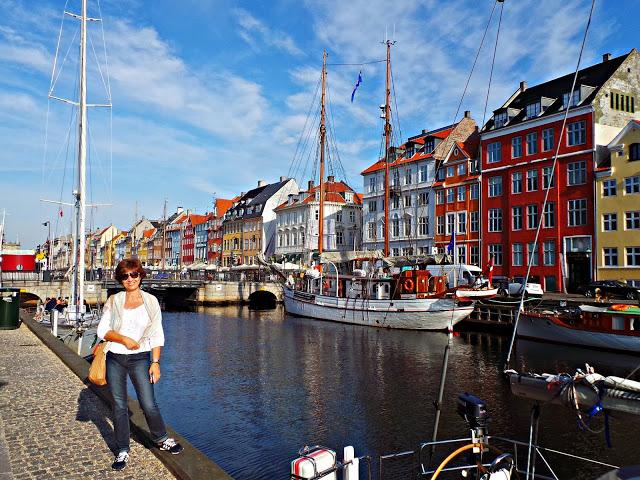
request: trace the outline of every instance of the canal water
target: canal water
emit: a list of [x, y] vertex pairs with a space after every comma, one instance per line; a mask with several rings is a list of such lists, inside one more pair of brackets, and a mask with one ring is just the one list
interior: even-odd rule
[[[165, 312], [163, 318], [166, 340], [162, 363], [163, 377], [157, 388], [159, 403], [168, 423], [235, 478], [245, 480], [288, 478], [289, 464], [302, 446], [320, 444], [341, 450], [346, 445], [354, 445], [356, 454], [373, 456], [374, 478], [378, 478], [378, 456], [416, 449], [422, 441], [431, 439], [440, 373], [447, 334], [389, 330], [339, 324], [287, 316], [281, 307], [268, 312], [235, 307], [204, 308], [194, 312]], [[457, 395], [467, 391], [486, 401], [492, 419], [490, 433], [527, 441], [531, 403], [513, 396], [501, 373], [510, 338], [494, 334], [462, 332], [452, 340], [439, 438], [464, 437], [468, 432], [463, 421], [455, 411]], [[607, 448], [604, 435], [579, 431], [575, 415], [563, 407], [547, 405], [542, 408], [539, 443], [616, 465], [640, 463], [640, 418], [615, 413], [610, 420], [613, 448]], [[626, 376], [640, 361], [640, 357], [606, 354], [533, 342], [517, 343], [516, 363], [536, 371], [573, 372], [587, 361], [601, 372]], [[550, 455], [550, 459], [561, 478], [592, 478], [603, 469], [593, 469]], [[601, 429], [604, 421], [598, 417], [592, 420], [592, 429]], [[392, 478], [416, 478], [409, 469]]]

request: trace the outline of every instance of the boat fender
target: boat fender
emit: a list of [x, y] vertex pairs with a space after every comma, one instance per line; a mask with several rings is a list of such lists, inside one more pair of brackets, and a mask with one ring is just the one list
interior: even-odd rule
[[406, 278], [404, 281], [403, 285], [403, 289], [407, 291], [413, 291], [415, 284], [414, 286], [414, 281], [410, 278]]

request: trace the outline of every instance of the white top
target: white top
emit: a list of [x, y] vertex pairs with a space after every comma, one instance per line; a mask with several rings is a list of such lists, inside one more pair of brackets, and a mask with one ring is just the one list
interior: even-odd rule
[[[118, 333], [131, 338], [139, 342], [146, 328], [150, 324], [150, 319], [144, 304], [132, 309], [123, 309], [122, 327]], [[130, 350], [120, 343], [111, 342], [109, 351], [119, 354], [132, 354], [150, 351], [153, 347], [164, 346], [164, 336], [163, 329], [160, 327], [150, 338], [145, 339], [138, 350]], [[104, 337], [111, 328], [111, 313], [110, 309], [105, 309], [102, 316], [97, 329], [97, 335], [100, 339], [104, 339]]]

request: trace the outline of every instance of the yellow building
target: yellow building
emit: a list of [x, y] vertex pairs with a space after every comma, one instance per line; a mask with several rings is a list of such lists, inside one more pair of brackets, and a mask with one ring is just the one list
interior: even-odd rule
[[597, 280], [621, 280], [640, 287], [640, 121], [632, 119], [609, 144], [610, 163], [601, 164], [596, 171], [596, 242]]

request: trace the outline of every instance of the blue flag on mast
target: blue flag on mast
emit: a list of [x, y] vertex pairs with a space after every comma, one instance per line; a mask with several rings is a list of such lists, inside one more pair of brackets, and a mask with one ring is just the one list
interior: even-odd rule
[[447, 246], [447, 253], [452, 253], [453, 249], [454, 249], [455, 237], [455, 222], [454, 220], [452, 227], [452, 232], [450, 241], [448, 245]]
[[355, 94], [357, 89], [360, 85], [362, 81], [362, 73], [360, 70], [357, 81], [351, 95], [351, 101], [353, 104]]

